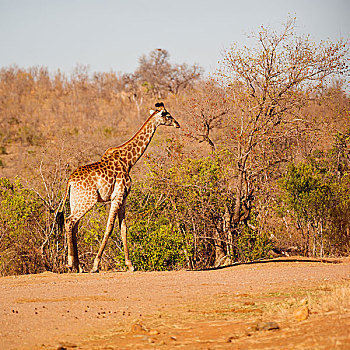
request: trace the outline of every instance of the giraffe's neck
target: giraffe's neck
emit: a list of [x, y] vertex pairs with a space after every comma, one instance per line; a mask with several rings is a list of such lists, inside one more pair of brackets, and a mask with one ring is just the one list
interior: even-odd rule
[[150, 142], [156, 130], [160, 123], [152, 114], [148, 119], [143, 125], [140, 129], [129, 141], [122, 145], [117, 148], [125, 152], [122, 153], [126, 154], [126, 159], [129, 170], [139, 159], [142, 156]]

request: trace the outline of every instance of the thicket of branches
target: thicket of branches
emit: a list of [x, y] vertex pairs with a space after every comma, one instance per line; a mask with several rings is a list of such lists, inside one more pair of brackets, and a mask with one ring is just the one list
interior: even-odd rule
[[[252, 45], [243, 49], [235, 46], [227, 50], [221, 63], [221, 70], [211, 78], [204, 78], [198, 65], [172, 64], [167, 50], [157, 49], [140, 58], [139, 65], [133, 74], [92, 73], [85, 67], [78, 66], [70, 77], [58, 72], [51, 74], [43, 67], [23, 69], [14, 66], [0, 69], [0, 271], [1, 275], [38, 272], [45, 270], [64, 272], [66, 241], [55, 225], [55, 215], [68, 175], [79, 165], [97, 161], [107, 148], [121, 143], [131, 137], [148, 115], [148, 109], [161, 98], [181, 126], [180, 131], [159, 129], [146, 156], [136, 165], [132, 173], [134, 183], [127, 207], [131, 253], [135, 268], [156, 270], [184, 268], [196, 269], [268, 257], [273, 251], [284, 254], [295, 253], [311, 256], [348, 254], [350, 247], [350, 184], [349, 171], [350, 139], [349, 99], [343, 74], [348, 72], [345, 63], [347, 44], [341, 41], [315, 44], [309, 38], [296, 35], [294, 20], [288, 20], [280, 33], [264, 28], [251, 37]], [[102, 237], [108, 207], [101, 205], [86, 215], [81, 225], [79, 241], [80, 260], [89, 266]], [[124, 267], [121, 241], [116, 231], [108, 246], [102, 265], [104, 269]]]

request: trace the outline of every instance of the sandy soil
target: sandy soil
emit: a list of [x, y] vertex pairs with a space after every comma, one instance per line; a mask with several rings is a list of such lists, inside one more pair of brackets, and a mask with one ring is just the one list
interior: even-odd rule
[[[348, 305], [350, 286], [350, 259], [339, 262], [327, 263], [307, 261], [292, 261], [276, 260], [272, 262], [241, 265], [206, 271], [142, 272], [127, 273], [123, 272], [108, 272], [96, 274], [56, 274], [50, 273], [0, 278], [0, 349], [152, 349], [156, 348], [215, 349], [350, 349], [350, 311]], [[309, 310], [310, 316], [300, 322], [292, 314], [301, 305]]]

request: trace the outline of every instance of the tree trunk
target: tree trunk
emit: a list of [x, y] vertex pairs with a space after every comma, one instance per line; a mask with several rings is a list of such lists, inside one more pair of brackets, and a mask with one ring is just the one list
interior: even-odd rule
[[238, 224], [240, 220], [241, 204], [242, 191], [243, 183], [243, 173], [240, 169], [237, 181], [236, 192], [236, 196], [234, 209], [233, 222], [236, 224]]
[[215, 267], [219, 267], [224, 259], [225, 259], [226, 255], [222, 244], [222, 240], [220, 236], [220, 232], [216, 228], [214, 235], [215, 253], [215, 260], [214, 265]]

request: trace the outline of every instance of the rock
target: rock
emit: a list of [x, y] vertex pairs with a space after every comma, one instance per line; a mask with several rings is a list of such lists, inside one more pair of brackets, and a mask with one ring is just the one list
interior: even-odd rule
[[136, 323], [131, 326], [131, 333], [136, 334], [147, 334], [148, 332], [148, 331], [143, 325], [139, 323]]
[[251, 326], [250, 326], [246, 329], [245, 333], [247, 336], [251, 336], [254, 332], [262, 331], [266, 331], [279, 330], [280, 328], [277, 322], [271, 321], [267, 321], [269, 322], [260, 322]]
[[298, 321], [302, 321], [306, 320], [309, 316], [309, 310], [308, 306], [304, 305], [297, 308], [293, 313], [294, 318]]
[[279, 330], [280, 328], [277, 322], [271, 321], [267, 322], [260, 322], [257, 326], [258, 330], [260, 331], [264, 331]]

